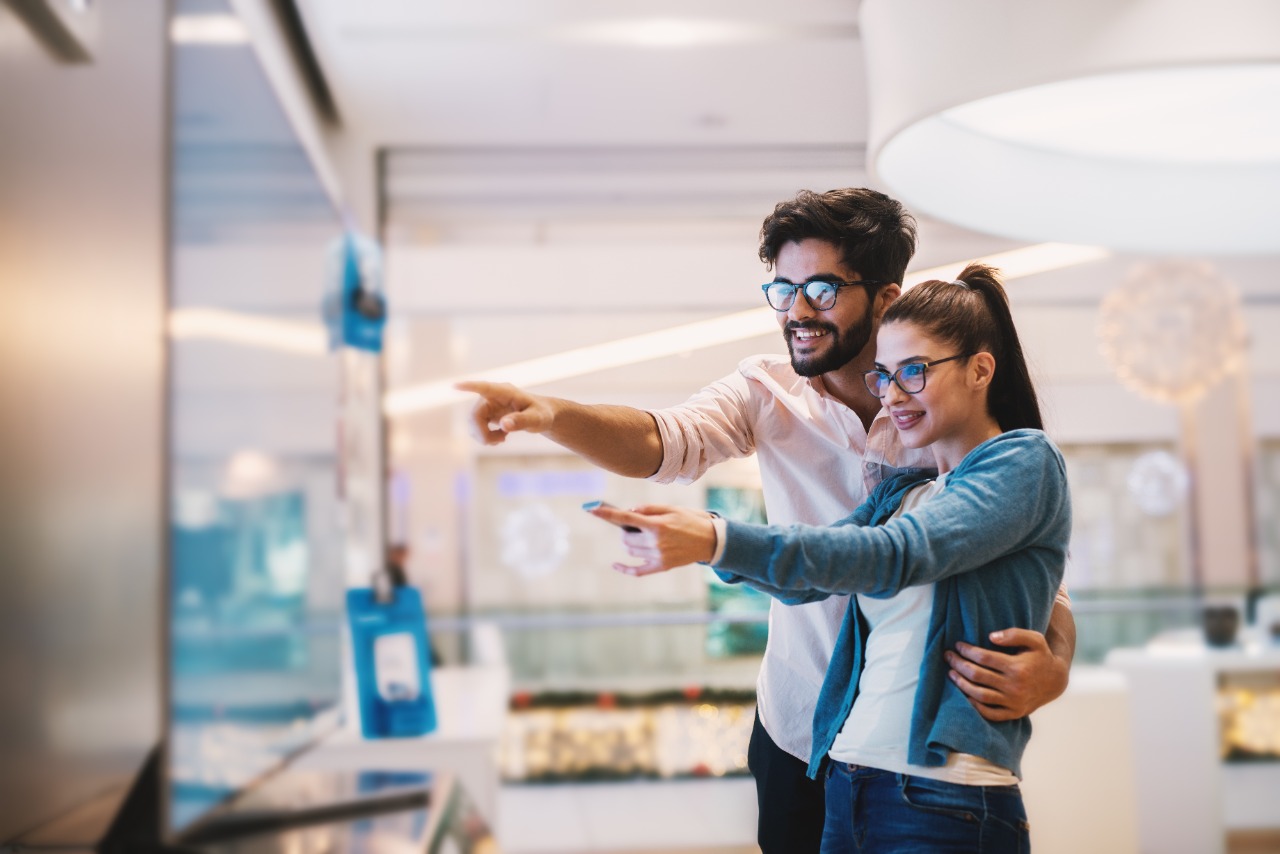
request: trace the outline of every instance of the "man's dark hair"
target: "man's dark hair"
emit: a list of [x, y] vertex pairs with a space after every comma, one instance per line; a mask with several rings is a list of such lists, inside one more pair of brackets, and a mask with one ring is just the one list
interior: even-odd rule
[[901, 283], [916, 246], [916, 221], [902, 204], [879, 192], [864, 188], [843, 188], [820, 193], [803, 190], [792, 199], [779, 203], [762, 224], [759, 258], [771, 269], [782, 246], [790, 242], [814, 238], [828, 241], [839, 248], [843, 265], [865, 279]]

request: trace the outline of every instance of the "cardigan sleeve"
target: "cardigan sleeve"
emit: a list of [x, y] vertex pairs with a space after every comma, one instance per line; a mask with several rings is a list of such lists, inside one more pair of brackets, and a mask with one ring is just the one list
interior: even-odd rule
[[732, 584], [744, 583], [749, 587], [770, 596], [787, 605], [799, 605], [824, 600], [835, 594], [815, 589], [801, 590], [787, 590], [773, 587], [763, 581], [755, 580], [726, 570], [714, 569], [715, 573], [722, 581]]
[[[743, 583], [788, 605], [796, 605], [823, 600], [835, 594], [812, 588], [801, 590], [788, 590], [772, 586], [762, 580], [746, 577], [722, 568], [725, 548], [721, 548], [722, 543], [718, 543], [719, 559], [713, 562], [713, 569], [718, 577], [723, 581], [730, 584]], [[885, 489], [887, 482], [882, 482], [868, 499], [845, 518], [832, 523], [831, 527], [870, 524], [873, 517], [878, 493]], [[728, 520], [723, 520], [726, 526], [726, 540]]]
[[724, 556], [716, 567], [776, 595], [850, 594], [893, 595], [907, 587], [930, 583], [983, 566], [1002, 556], [1034, 544], [1068, 507], [1064, 464], [1057, 450], [1040, 431], [1021, 430], [1002, 434], [975, 448], [951, 474], [942, 492], [917, 509], [878, 526], [846, 524], [825, 528], [806, 526], [761, 526], [729, 522]]

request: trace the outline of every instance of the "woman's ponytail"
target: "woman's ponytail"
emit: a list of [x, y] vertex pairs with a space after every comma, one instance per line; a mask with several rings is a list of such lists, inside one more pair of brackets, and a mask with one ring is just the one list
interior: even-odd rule
[[931, 336], [954, 343], [961, 352], [989, 352], [996, 360], [996, 370], [988, 390], [988, 411], [1003, 431], [1024, 428], [1043, 429], [1043, 423], [1035, 390], [1005, 292], [996, 269], [984, 264], [974, 263], [967, 266], [955, 281], [932, 280], [915, 286], [894, 302], [886, 312], [882, 322], [910, 322], [918, 325]]

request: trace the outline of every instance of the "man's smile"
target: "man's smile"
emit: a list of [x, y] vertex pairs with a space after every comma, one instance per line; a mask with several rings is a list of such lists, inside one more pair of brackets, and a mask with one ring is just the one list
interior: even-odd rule
[[797, 326], [788, 328], [787, 333], [792, 339], [799, 341], [806, 341], [824, 337], [831, 334], [831, 330], [824, 328], [812, 326]]

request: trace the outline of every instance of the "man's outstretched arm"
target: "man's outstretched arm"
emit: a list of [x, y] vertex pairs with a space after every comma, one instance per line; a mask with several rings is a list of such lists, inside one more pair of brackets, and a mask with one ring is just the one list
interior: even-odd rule
[[540, 434], [600, 467], [617, 474], [632, 477], [648, 477], [656, 472], [664, 461], [661, 437], [653, 417], [645, 411], [626, 406], [604, 405], [586, 405], [563, 399], [532, 394], [509, 384], [478, 382], [457, 383], [457, 389], [474, 393], [480, 396], [472, 411], [471, 433], [486, 445], [500, 444], [509, 433], [523, 431]]
[[945, 654], [951, 669], [949, 676], [985, 719], [995, 721], [1009, 720], [1023, 717], [1060, 696], [1067, 688], [1070, 666], [1075, 653], [1076, 633], [1074, 619], [1070, 608], [1060, 597], [1054, 605], [1046, 634], [1024, 629], [1008, 629], [992, 633], [991, 642], [1012, 650], [1007, 653], [982, 648], [963, 643]]

